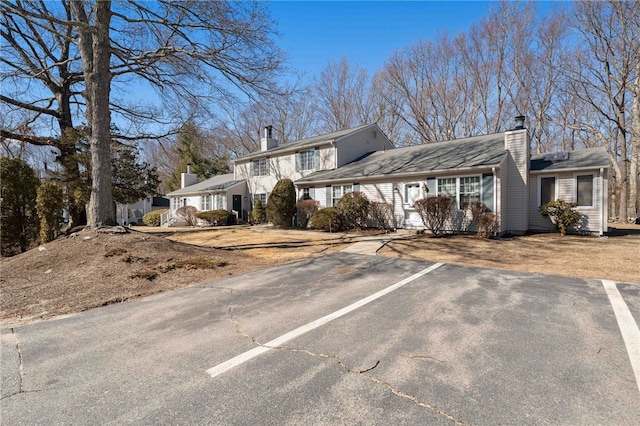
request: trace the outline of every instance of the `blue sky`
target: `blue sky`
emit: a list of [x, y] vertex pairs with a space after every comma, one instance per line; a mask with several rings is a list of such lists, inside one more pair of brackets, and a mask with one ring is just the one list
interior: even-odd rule
[[[319, 74], [329, 61], [336, 62], [346, 56], [350, 62], [367, 68], [372, 75], [396, 49], [406, 46], [419, 39], [431, 39], [439, 32], [447, 32], [451, 37], [466, 31], [470, 24], [478, 21], [485, 16], [492, 3], [487, 1], [276, 1], [270, 4], [271, 15], [277, 23], [277, 29], [281, 36], [277, 41], [279, 47], [288, 53], [290, 66], [311, 76]], [[543, 14], [553, 3], [539, 1], [538, 7]]]

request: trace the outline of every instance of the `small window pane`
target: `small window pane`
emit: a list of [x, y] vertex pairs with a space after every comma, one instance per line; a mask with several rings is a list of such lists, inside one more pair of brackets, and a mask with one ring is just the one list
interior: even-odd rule
[[547, 177], [545, 178], [541, 178], [540, 185], [541, 190], [540, 197], [540, 205], [543, 205], [555, 200], [555, 177]]
[[592, 175], [584, 175], [582, 176], [577, 176], [577, 198], [578, 206], [593, 206], [593, 179]]

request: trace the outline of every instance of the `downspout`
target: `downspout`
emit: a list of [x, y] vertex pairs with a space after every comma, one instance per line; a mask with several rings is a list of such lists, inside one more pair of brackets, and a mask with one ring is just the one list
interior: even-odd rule
[[[499, 211], [498, 207], [497, 198], [497, 182], [496, 167], [492, 167], [493, 181], [493, 200], [494, 210], [495, 212]], [[498, 229], [497, 232], [500, 233], [501, 229]]]
[[604, 169], [600, 167], [599, 174], [599, 182], [600, 192], [601, 196], [599, 198], [600, 208], [600, 231], [598, 235], [603, 236], [605, 228], [604, 207], [604, 186], [603, 188], [604, 182], [603, 177]]

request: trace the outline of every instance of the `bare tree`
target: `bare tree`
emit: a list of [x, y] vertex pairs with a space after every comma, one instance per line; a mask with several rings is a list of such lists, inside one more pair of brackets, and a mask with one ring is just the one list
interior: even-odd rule
[[576, 123], [573, 127], [586, 130], [600, 140], [601, 146], [606, 146], [610, 156], [613, 171], [612, 180], [615, 184], [615, 192], [612, 200], [620, 221], [626, 222], [629, 216], [637, 216], [636, 206], [637, 192], [630, 194], [630, 178], [633, 147], [638, 141], [632, 137], [634, 133], [633, 97], [638, 91], [636, 74], [640, 55], [640, 2], [632, 1], [609, 1], [605, 2], [575, 2], [573, 25], [580, 35], [581, 43], [576, 51], [575, 66], [561, 68], [563, 77], [567, 80], [568, 87], [593, 113], [590, 121]]
[[366, 70], [357, 65], [350, 64], [347, 58], [343, 57], [340, 62], [331, 62], [321, 71], [320, 75], [314, 82], [315, 93], [318, 101], [317, 107], [319, 120], [322, 124], [322, 130], [329, 132], [350, 128], [370, 122], [372, 118], [366, 101], [369, 83], [369, 78]]
[[[61, 0], [59, 4], [36, 0], [10, 2], [2, 0], [4, 45], [2, 59], [9, 71], [1, 76], [3, 85], [12, 84], [11, 96], [2, 96], [3, 108], [9, 112], [29, 111], [28, 120], [23, 123], [39, 135], [28, 138], [3, 126], [2, 137], [31, 143], [52, 144], [51, 139], [62, 139], [66, 129], [74, 126], [69, 118], [84, 115], [87, 120], [87, 131], [92, 142], [93, 160], [103, 162], [107, 151], [103, 145], [110, 135], [110, 115], [123, 133], [117, 136], [122, 140], [150, 137], [143, 124], [151, 124], [158, 128], [163, 123], [173, 125], [184, 122], [184, 117], [212, 109], [212, 102], [222, 102], [243, 92], [249, 96], [274, 91], [273, 79], [280, 72], [283, 55], [272, 42], [273, 27], [265, 5], [255, 2], [176, 2], [165, 0], [148, 3], [126, 0], [115, 3]], [[116, 214], [107, 212], [109, 197], [109, 174], [93, 182], [96, 201], [91, 202], [89, 226], [113, 222]], [[57, 134], [50, 132], [46, 117], [64, 120]], [[139, 101], [141, 97], [159, 100], [151, 106]], [[143, 96], [136, 99], [130, 95], [142, 89], [147, 88]], [[170, 106], [171, 114], [160, 115], [163, 106]], [[42, 85], [35, 89], [31, 83], [39, 78]], [[94, 164], [92, 169], [99, 174], [102, 166]], [[40, 77], [60, 75], [58, 79]]]

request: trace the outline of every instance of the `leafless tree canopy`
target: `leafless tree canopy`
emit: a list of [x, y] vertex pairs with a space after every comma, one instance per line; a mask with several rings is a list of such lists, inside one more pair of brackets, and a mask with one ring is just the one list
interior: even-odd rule
[[[539, 15], [536, 2], [497, 2], [467, 30], [455, 35], [443, 34], [396, 48], [381, 68], [371, 73], [345, 57], [332, 61], [314, 75], [296, 76], [293, 83], [275, 85], [274, 80], [282, 75], [284, 55], [273, 42], [275, 28], [264, 3], [191, 1], [187, 2], [114, 0], [110, 7], [110, 114], [124, 140], [166, 133], [154, 155], [158, 160], [175, 138], [170, 133], [188, 120], [196, 121], [211, 138], [213, 155], [237, 157], [259, 149], [260, 129], [269, 124], [282, 144], [322, 132], [376, 122], [396, 145], [410, 145], [509, 130], [515, 115], [526, 115], [534, 153], [598, 146], [607, 147], [612, 164], [610, 213], [623, 221], [638, 216], [638, 144], [640, 133], [640, 1], [581, 1], [553, 7], [549, 15]], [[33, 0], [2, 0], [2, 141], [6, 155], [22, 155], [31, 144], [56, 146], [60, 159], [72, 158], [73, 148], [62, 139], [66, 127], [93, 126], [88, 117], [92, 105], [79, 35], [93, 26], [97, 3]], [[83, 3], [87, 12], [87, 23], [71, 12], [74, 3]], [[61, 162], [73, 173], [73, 161]]]

